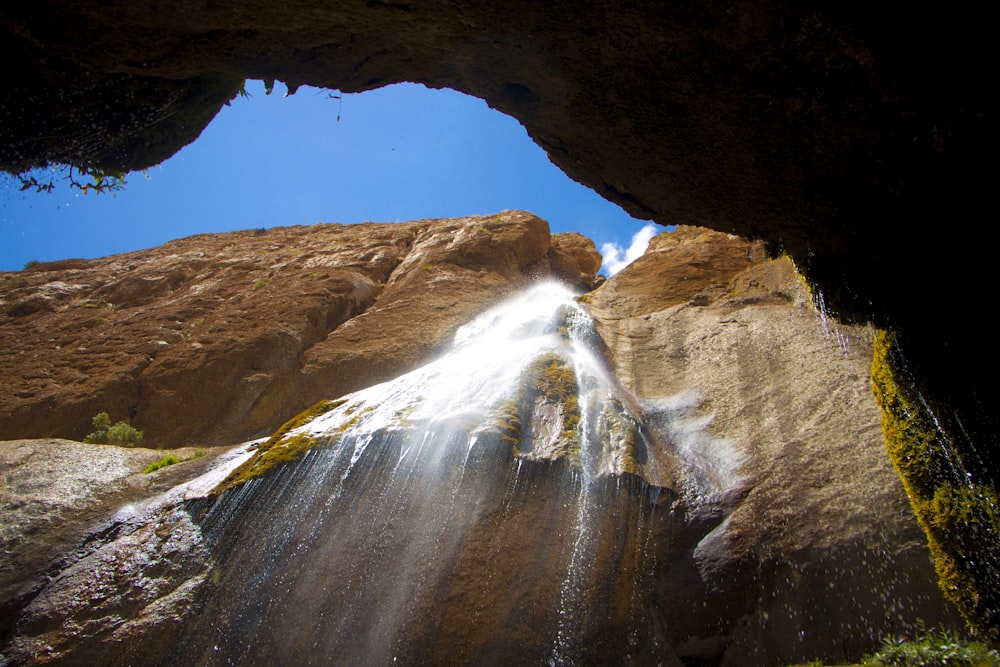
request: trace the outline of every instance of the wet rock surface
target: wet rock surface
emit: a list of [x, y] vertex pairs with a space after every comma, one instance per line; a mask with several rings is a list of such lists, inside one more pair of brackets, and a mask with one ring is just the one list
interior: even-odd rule
[[93, 542], [101, 543], [107, 539], [90, 535], [111, 530], [112, 518], [122, 506], [151, 497], [201, 473], [212, 464], [225, 447], [198, 451], [192, 448], [172, 451], [178, 458], [188, 460], [147, 475], [141, 473], [146, 467], [162, 458], [166, 452], [142, 448], [128, 449], [104, 445], [91, 445], [65, 440], [0, 441], [0, 572], [0, 636], [7, 638], [22, 607], [33, 599], [54, 574], [95, 548]]
[[[692, 223], [767, 241], [773, 250], [788, 252], [835, 316], [845, 323], [870, 322], [893, 333], [895, 373], [949, 449], [949, 465], [968, 472], [981, 497], [994, 498], [1000, 485], [994, 331], [980, 322], [982, 304], [991, 302], [997, 227], [978, 223], [993, 206], [991, 163], [997, 142], [989, 7], [872, 7], [858, 3], [795, 3], [755, 0], [739, 4], [605, 4], [582, 11], [574, 2], [528, 3], [290, 3], [181, 1], [169, 15], [151, 0], [94, 4], [49, 0], [41, 4], [9, 4], [0, 15], [0, 50], [13, 75], [0, 96], [0, 167], [13, 172], [54, 162], [114, 171], [152, 165], [192, 140], [248, 77], [357, 92], [404, 80], [465, 91], [516, 117], [560, 169], [636, 215], [664, 224]], [[978, 538], [949, 531], [943, 540], [955, 554]], [[998, 633], [993, 609], [977, 621], [989, 635]], [[48, 302], [44, 295], [15, 307], [29, 313]], [[983, 576], [993, 583], [1000, 577], [994, 562]], [[997, 533], [997, 513], [990, 508], [991, 533]]]
[[[925, 540], [886, 452], [869, 378], [873, 330], [837, 324], [816, 311], [805, 288], [788, 260], [767, 260], [761, 245], [704, 229], [680, 227], [676, 233], [655, 237], [645, 255], [585, 298], [622, 382], [639, 396], [672, 414], [685, 416], [692, 433], [704, 428], [729, 442], [740, 476], [731, 488], [736, 497], [723, 523], [692, 550], [690, 566], [698, 575], [685, 580], [682, 569], [666, 574], [658, 584], [661, 599], [697, 601], [665, 622], [667, 635], [685, 638], [674, 645], [680, 655], [739, 664], [777, 664], [823, 657], [829, 661], [856, 659], [884, 636], [916, 621], [957, 623], [956, 613], [942, 600]], [[687, 436], [681, 431], [675, 435], [682, 448]]]
[[[110, 169], [141, 168], [159, 162], [193, 139], [248, 77], [359, 91], [405, 80], [464, 91], [517, 118], [561, 170], [635, 214], [665, 224], [696, 224], [765, 240], [789, 253], [845, 321], [873, 321], [903, 334], [900, 345], [925, 397], [963, 451], [965, 462], [997, 488], [995, 364], [981, 364], [981, 350], [993, 348], [991, 334], [974, 313], [992, 297], [990, 276], [997, 232], [987, 225], [963, 227], [992, 208], [991, 162], [996, 140], [989, 8], [870, 7], [860, 3], [794, 3], [766, 0], [729, 4], [634, 5], [614, 2], [581, 10], [578, 3], [342, 3], [181, 0], [168, 14], [153, 0], [90, 3], [48, 0], [40, 4], [5, 6], [0, 15], [0, 44], [12, 78], [0, 96], [0, 166], [15, 171], [59, 161]], [[949, 224], [962, 225], [965, 233], [938, 233]]]

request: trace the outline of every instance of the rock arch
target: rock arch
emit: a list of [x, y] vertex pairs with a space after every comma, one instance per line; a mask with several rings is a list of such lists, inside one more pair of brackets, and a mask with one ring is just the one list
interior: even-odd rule
[[978, 314], [993, 292], [987, 279], [997, 232], [979, 223], [988, 213], [996, 109], [987, 101], [989, 21], [960, 9], [876, 13], [864, 3], [788, 3], [777, 0], [751, 0], [741, 3], [608, 3], [582, 12], [578, 3], [412, 3], [407, 0], [326, 3], [306, 0], [285, 3], [185, 0], [165, 6], [151, 0], [88, 3], [46, 0], [6, 7], [0, 13], [0, 49], [9, 72], [0, 100], [0, 167], [13, 172], [55, 161], [112, 170], [138, 168], [162, 161], [197, 135], [248, 76], [357, 91], [405, 80], [465, 91], [516, 117], [564, 172], [635, 214], [664, 223], [684, 222], [763, 239], [791, 256], [830, 310], [843, 320], [867, 320], [894, 332], [895, 368], [915, 404], [930, 412], [973, 480], [995, 496], [1000, 460], [996, 439], [993, 336]]

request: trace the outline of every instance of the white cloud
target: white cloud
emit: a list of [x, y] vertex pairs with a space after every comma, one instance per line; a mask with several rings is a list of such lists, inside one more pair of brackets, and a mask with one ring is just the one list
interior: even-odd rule
[[613, 275], [642, 255], [645, 251], [650, 240], [662, 230], [657, 225], [649, 223], [634, 234], [627, 250], [615, 243], [610, 242], [602, 243], [601, 252], [603, 259], [602, 267], [609, 277]]

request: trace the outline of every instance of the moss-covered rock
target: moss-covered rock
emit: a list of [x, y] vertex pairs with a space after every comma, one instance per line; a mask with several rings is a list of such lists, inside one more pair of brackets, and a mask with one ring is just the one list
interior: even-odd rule
[[216, 492], [221, 493], [261, 475], [277, 465], [297, 460], [308, 450], [325, 440], [306, 434], [288, 435], [294, 430], [302, 426], [344, 404], [344, 399], [319, 401], [284, 424], [264, 443], [259, 446], [255, 455], [247, 462], [235, 470], [217, 487]]
[[883, 411], [882, 423], [889, 454], [901, 478], [919, 522], [927, 536], [942, 590], [947, 598], [956, 605], [974, 631], [988, 638], [1000, 637], [1000, 504], [995, 486], [989, 480], [976, 476], [966, 460], [971, 454], [962, 448], [962, 441], [946, 432], [907, 374], [894, 335], [882, 330], [876, 337], [872, 376], [873, 392]]

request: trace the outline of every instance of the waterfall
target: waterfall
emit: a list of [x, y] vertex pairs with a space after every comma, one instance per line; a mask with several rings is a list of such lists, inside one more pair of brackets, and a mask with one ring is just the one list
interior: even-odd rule
[[[146, 519], [130, 518], [141, 534], [170, 535], [170, 526], [183, 527], [193, 544], [177, 587], [179, 617], [146, 632], [143, 619], [172, 607], [156, 602], [146, 608], [130, 641], [114, 650], [118, 660], [167, 665], [620, 664], [665, 664], [672, 656], [659, 606], [664, 571], [691, 572], [687, 554], [725, 518], [721, 512], [704, 511], [730, 482], [735, 461], [724, 441], [705, 436], [690, 397], [644, 404], [622, 388], [607, 363], [603, 341], [571, 292], [556, 283], [541, 283], [458, 329], [450, 346], [437, 360], [391, 381], [321, 403], [281, 428], [208, 497], [191, 497], [181, 488]], [[172, 568], [170, 554], [151, 560], [146, 547], [137, 547], [131, 561], [139, 567]]]
[[[678, 513], [671, 508], [679, 465], [665, 436], [645, 425], [643, 405], [619, 386], [604, 357], [601, 339], [570, 291], [557, 283], [542, 283], [459, 328], [449, 349], [438, 359], [397, 379], [324, 403], [279, 433], [234, 478], [248, 480], [225, 494], [203, 521], [223, 568], [219, 587], [208, 603], [214, 610], [211, 642], [193, 629], [178, 642], [180, 661], [211, 662], [221, 655], [247, 660], [322, 664], [517, 663], [577, 664], [633, 655], [662, 655], [663, 648], [648, 623], [649, 585], [660, 533], [679, 530]], [[293, 458], [304, 450], [299, 461], [256, 476], [270, 462]]]
[[270, 444], [269, 457], [283, 458], [295, 450], [320, 444], [334, 448], [348, 461], [339, 474], [339, 484], [348, 478], [369, 447], [390, 446], [398, 450], [394, 475], [405, 477], [420, 474], [450, 475], [484, 451], [533, 460], [567, 459], [586, 481], [602, 476], [642, 472], [646, 481], [665, 482], [672, 474], [649, 452], [656, 437], [645, 429], [637, 400], [619, 387], [603, 356], [603, 345], [590, 318], [574, 300], [571, 291], [557, 283], [542, 283], [485, 313], [457, 331], [451, 348], [441, 358], [401, 377], [319, 406], [320, 416], [303, 421]]

